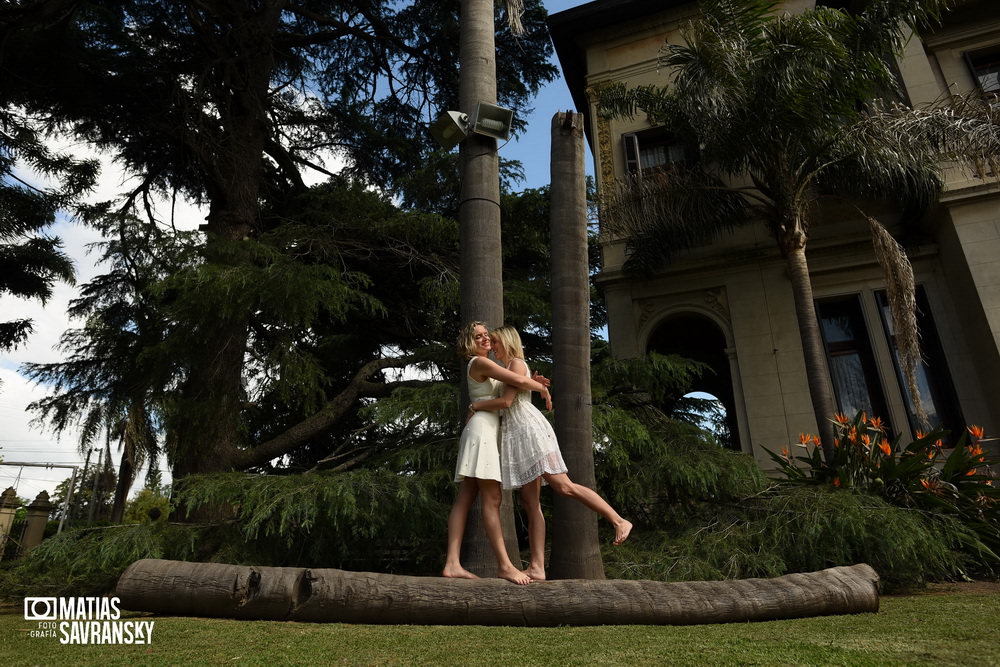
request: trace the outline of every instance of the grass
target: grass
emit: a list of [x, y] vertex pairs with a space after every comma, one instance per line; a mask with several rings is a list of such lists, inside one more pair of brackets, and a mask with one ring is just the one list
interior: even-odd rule
[[0, 609], [0, 634], [3, 638], [4, 665], [284, 665], [311, 664], [378, 665], [656, 665], [975, 665], [1000, 665], [1000, 646], [995, 635], [1000, 623], [1000, 593], [950, 592], [882, 598], [880, 613], [752, 623], [688, 626], [620, 626], [533, 628], [465, 626], [392, 626], [292, 623], [135, 615], [155, 622], [150, 645], [61, 645], [58, 639], [28, 636], [35, 623], [25, 621], [19, 608]]

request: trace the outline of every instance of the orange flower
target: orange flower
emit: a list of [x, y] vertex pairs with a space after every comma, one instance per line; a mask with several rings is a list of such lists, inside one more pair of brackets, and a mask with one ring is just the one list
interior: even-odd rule
[[819, 437], [815, 435], [813, 436], [812, 437], [812, 444], [818, 447], [821, 445], [821, 441]]
[[929, 491], [934, 491], [938, 485], [936, 480], [932, 479], [925, 478], [921, 478], [920, 482], [925, 489]]
[[853, 443], [857, 443], [857, 434], [856, 427], [852, 427], [849, 432], [848, 436], [849, 440]]
[[799, 445], [806, 446], [810, 439], [810, 435], [805, 433], [799, 433]]
[[861, 414], [860, 419], [860, 423], [864, 423], [867, 422], [867, 415], [865, 411], [862, 411]]
[[892, 456], [892, 448], [888, 442], [884, 439], [879, 443], [879, 447], [885, 456]]
[[783, 447], [781, 451], [783, 456], [786, 460], [790, 460], [790, 452], [788, 448], [787, 447]]
[[872, 418], [869, 422], [872, 427], [878, 430], [883, 430], [883, 423], [881, 417], [876, 418]]
[[924, 431], [917, 430], [916, 433], [916, 439], [920, 440], [926, 437], [926, 433], [922, 432]]
[[839, 424], [845, 425], [850, 422], [849, 418], [843, 413], [837, 413], [835, 415], [835, 419]]
[[976, 425], [971, 425], [967, 429], [972, 436], [978, 440], [982, 438], [984, 434], [984, 430], [982, 426]]
[[942, 439], [938, 439], [935, 443], [935, 446], [940, 449], [943, 448], [943, 441]]
[[871, 439], [869, 435], [867, 433], [863, 433], [861, 437], [861, 441], [866, 447], [870, 447], [871, 443]]
[[836, 487], [840, 487], [841, 485], [841, 483], [839, 477], [835, 477], [833, 481], [833, 485]]
[[971, 476], [976, 474], [977, 472], [978, 471], [974, 468], [971, 469], [965, 473], [965, 476]]

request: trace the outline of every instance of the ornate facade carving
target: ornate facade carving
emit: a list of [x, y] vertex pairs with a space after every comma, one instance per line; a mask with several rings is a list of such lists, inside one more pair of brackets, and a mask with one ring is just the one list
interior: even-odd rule
[[730, 323], [730, 314], [725, 286], [720, 286], [701, 290], [639, 299], [635, 300], [637, 323], [640, 328], [645, 326], [658, 315], [665, 312], [673, 313], [680, 312], [693, 312], [710, 310], [719, 316], [726, 323]]

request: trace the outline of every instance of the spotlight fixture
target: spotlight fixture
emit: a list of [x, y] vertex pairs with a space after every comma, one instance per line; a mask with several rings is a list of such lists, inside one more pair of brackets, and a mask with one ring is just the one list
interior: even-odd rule
[[454, 111], [447, 111], [438, 118], [429, 128], [432, 135], [445, 150], [449, 150], [466, 138], [470, 132], [473, 132], [505, 141], [510, 138], [511, 128], [513, 117], [513, 111], [485, 102], [479, 101], [471, 118], [465, 113]]

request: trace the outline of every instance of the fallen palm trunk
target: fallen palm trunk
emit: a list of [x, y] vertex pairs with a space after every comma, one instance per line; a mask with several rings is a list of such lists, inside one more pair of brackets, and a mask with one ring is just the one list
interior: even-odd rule
[[835, 614], [874, 612], [878, 611], [877, 573], [865, 564], [783, 576], [777, 578], [673, 583], [624, 580], [558, 580], [519, 586], [500, 579], [466, 580], [319, 569], [247, 566], [148, 559], [135, 562], [122, 574], [115, 591], [125, 609], [163, 614], [265, 620], [391, 624], [504, 625], [527, 626], [635, 624], [678, 625], [782, 619]]

